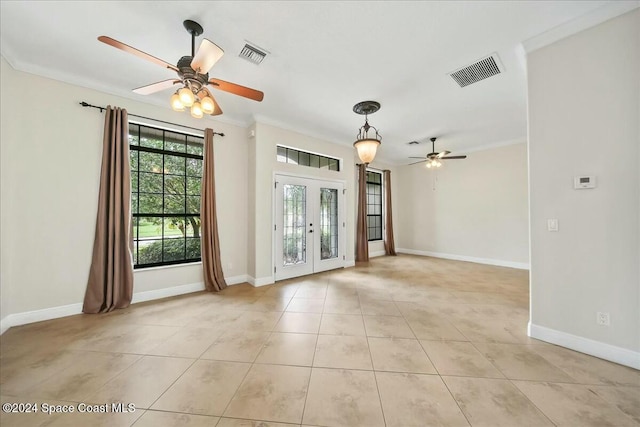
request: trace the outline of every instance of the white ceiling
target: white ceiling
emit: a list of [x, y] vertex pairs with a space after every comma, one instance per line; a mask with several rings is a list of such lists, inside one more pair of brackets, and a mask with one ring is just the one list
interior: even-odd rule
[[[204, 27], [204, 36], [222, 47], [227, 54], [211, 69], [210, 76], [262, 90], [266, 99], [259, 103], [222, 92], [213, 91], [225, 114], [218, 119], [246, 126], [256, 120], [344, 144], [352, 144], [364, 118], [351, 111], [356, 102], [372, 99], [382, 103], [381, 110], [369, 118], [383, 136], [379, 158], [397, 164], [409, 163], [408, 156], [425, 155], [430, 149], [427, 144], [407, 145], [412, 139], [424, 142], [431, 136], [440, 137], [435, 150], [451, 150], [454, 155], [491, 145], [503, 144], [526, 138], [526, 76], [522, 42], [605, 5], [608, 1], [434, 1], [342, 2], [336, 1], [228, 2], [156, 1], [150, 2], [2, 1], [0, 12], [1, 54], [17, 69], [169, 108], [171, 90], [148, 96], [132, 94], [131, 89], [175, 76], [172, 72], [96, 41], [98, 36], [107, 35], [171, 63], [190, 53], [190, 36], [182, 26], [183, 19], [194, 19]], [[447, 74], [493, 52], [498, 52], [506, 72], [462, 89]], [[259, 67], [237, 57], [246, 40], [271, 52]]]

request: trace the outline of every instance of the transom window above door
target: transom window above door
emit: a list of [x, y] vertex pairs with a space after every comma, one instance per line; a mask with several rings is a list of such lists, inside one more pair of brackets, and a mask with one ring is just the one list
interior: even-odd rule
[[334, 171], [340, 171], [340, 159], [309, 152], [279, 145], [277, 147], [277, 161], [279, 162], [292, 164]]

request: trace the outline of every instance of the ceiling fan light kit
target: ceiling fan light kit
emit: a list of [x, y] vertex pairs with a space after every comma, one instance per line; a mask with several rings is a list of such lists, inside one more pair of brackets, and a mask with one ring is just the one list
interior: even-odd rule
[[[356, 142], [353, 144], [357, 151], [359, 158], [365, 164], [369, 164], [374, 160], [377, 150], [381, 143], [381, 136], [376, 128], [368, 124], [368, 115], [374, 113], [380, 109], [380, 103], [373, 101], [364, 101], [357, 104], [353, 107], [353, 111], [358, 114], [365, 115], [365, 123], [359, 130]], [[369, 132], [372, 128], [375, 133], [374, 135], [369, 136]]]
[[191, 55], [182, 57], [175, 66], [151, 55], [106, 36], [97, 37], [99, 41], [157, 64], [174, 71], [178, 74], [178, 78], [171, 79], [134, 89], [135, 93], [146, 95], [170, 88], [177, 84], [182, 84], [182, 87], [173, 94], [170, 99], [171, 108], [175, 111], [182, 112], [188, 107], [193, 118], [201, 118], [205, 115], [220, 115], [222, 111], [208, 89], [210, 87], [254, 100], [259, 102], [263, 100], [264, 94], [260, 91], [214, 78], [209, 79], [208, 73], [218, 60], [224, 55], [224, 51], [214, 43], [207, 39], [203, 39], [196, 53], [195, 50], [195, 37], [201, 35], [204, 31], [201, 25], [191, 20], [186, 20], [182, 23], [191, 36]]
[[427, 154], [425, 157], [409, 157], [412, 158], [419, 158], [423, 160], [409, 164], [411, 165], [426, 162], [426, 168], [441, 168], [442, 164], [441, 160], [458, 159], [464, 159], [468, 156], [464, 155], [458, 156], [448, 156], [451, 151], [435, 152], [435, 146], [436, 136], [429, 139], [432, 143], [432, 152]]
[[431, 168], [433, 167], [438, 168], [442, 166], [442, 164], [439, 160], [435, 159], [429, 159], [428, 161], [427, 159], [426, 166], [427, 168]]

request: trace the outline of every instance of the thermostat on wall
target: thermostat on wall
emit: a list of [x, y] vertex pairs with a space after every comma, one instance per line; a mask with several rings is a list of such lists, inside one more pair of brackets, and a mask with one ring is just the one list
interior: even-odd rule
[[596, 187], [596, 177], [594, 176], [575, 176], [574, 179], [574, 189], [592, 189]]

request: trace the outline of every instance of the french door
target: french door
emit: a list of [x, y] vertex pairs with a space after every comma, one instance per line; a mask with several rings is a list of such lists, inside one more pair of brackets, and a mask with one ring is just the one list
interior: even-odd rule
[[345, 209], [342, 183], [282, 175], [276, 175], [274, 240], [275, 252], [275, 281], [343, 267], [344, 263], [344, 237], [345, 232], [344, 213]]

